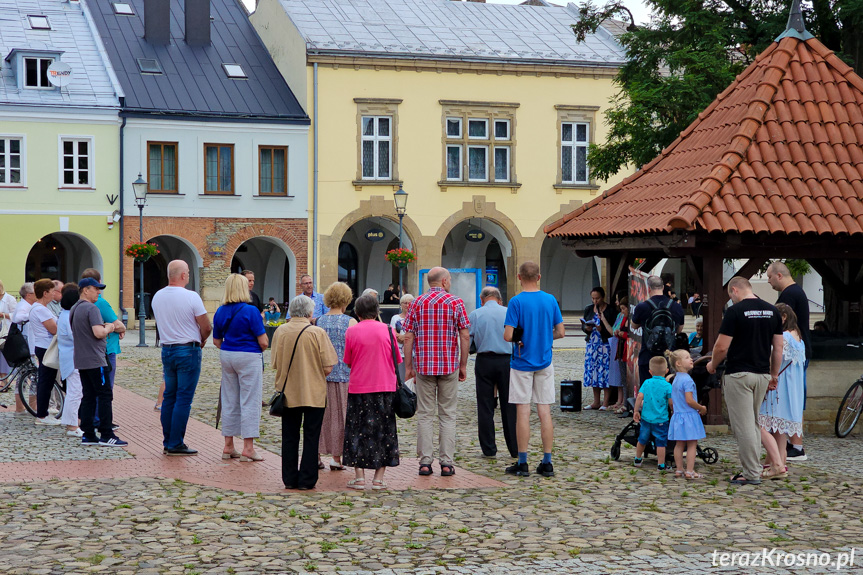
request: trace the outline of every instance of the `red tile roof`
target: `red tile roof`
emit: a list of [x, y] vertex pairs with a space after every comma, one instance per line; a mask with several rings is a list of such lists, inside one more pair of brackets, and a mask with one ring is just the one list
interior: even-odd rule
[[613, 235], [665, 233], [675, 230], [831, 235], [836, 234], [863, 234], [863, 79], [815, 38], [804, 41], [791, 35], [771, 45], [671, 144], [642, 169], [605, 193], [544, 229], [549, 236], [596, 237]]

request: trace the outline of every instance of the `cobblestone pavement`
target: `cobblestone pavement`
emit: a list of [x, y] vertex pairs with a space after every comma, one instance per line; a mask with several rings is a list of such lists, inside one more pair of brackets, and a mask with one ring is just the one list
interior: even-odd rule
[[[761, 552], [764, 548], [791, 552], [857, 550], [855, 572], [863, 572], [863, 463], [859, 460], [860, 438], [807, 437], [806, 445], [811, 461], [792, 466], [789, 478], [757, 486], [729, 487], [726, 477], [738, 469], [732, 437], [711, 434], [702, 444], [719, 450], [720, 462], [697, 467], [708, 476], [704, 481], [687, 481], [658, 473], [651, 463], [638, 470], [631, 466], [632, 447], [624, 446], [620, 462], [607, 456], [614, 437], [626, 421], [603, 412], [556, 413], [555, 478], [515, 478], [502, 473], [510, 458], [482, 459], [477, 445], [472, 375], [460, 390], [457, 466], [502, 481], [507, 487], [481, 490], [410, 490], [401, 492], [248, 494], [182, 482], [149, 478], [79, 481], [61, 479], [0, 486], [0, 573], [239, 573], [336, 571], [417, 575], [448, 572], [480, 575], [517, 572], [570, 573], [817, 573], [836, 572], [835, 567], [712, 567], [713, 552]], [[159, 384], [158, 350], [125, 348], [118, 371], [118, 385], [154, 398]], [[202, 375], [192, 416], [212, 424], [218, 390], [219, 372], [216, 349], [206, 348]], [[555, 351], [556, 380], [580, 377], [582, 350]], [[0, 445], [0, 462], [11, 461], [12, 451], [44, 459], [37, 444], [28, 449], [5, 439]], [[279, 452], [277, 422], [264, 415], [262, 445]], [[415, 451], [415, 424], [400, 421], [400, 442], [405, 455]], [[530, 460], [535, 465], [539, 451], [538, 423], [534, 421]], [[266, 390], [272, 385], [272, 374], [267, 374]]]

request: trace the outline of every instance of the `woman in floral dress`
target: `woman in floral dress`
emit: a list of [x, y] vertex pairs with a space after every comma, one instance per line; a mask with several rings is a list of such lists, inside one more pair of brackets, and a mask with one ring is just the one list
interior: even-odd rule
[[[593, 388], [594, 397], [593, 403], [585, 409], [607, 410], [609, 401], [609, 374], [611, 358], [609, 340], [612, 336], [613, 324], [616, 320], [617, 310], [605, 301], [605, 290], [597, 285], [591, 292], [591, 298], [593, 303], [585, 308], [584, 321], [587, 322], [584, 329], [587, 334], [587, 344], [585, 353], [584, 376], [583, 386]], [[603, 389], [607, 390], [601, 402], [600, 396]]]

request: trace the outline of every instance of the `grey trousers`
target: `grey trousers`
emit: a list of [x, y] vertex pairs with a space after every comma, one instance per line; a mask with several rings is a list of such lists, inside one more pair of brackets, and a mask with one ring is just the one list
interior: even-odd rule
[[760, 479], [762, 469], [760, 461], [761, 447], [761, 439], [760, 428], [757, 420], [760, 407], [765, 397], [770, 378], [769, 374], [758, 374], [747, 372], [741, 372], [723, 376], [723, 390], [730, 422], [738, 447], [739, 457], [743, 468], [742, 473], [747, 479], [754, 480]]
[[263, 374], [261, 367], [262, 353], [239, 352], [220, 350], [220, 360], [222, 369], [221, 388], [222, 416], [222, 435], [228, 437], [257, 438], [260, 434], [260, 427]]
[[437, 376], [416, 374], [417, 411], [417, 454], [420, 459], [420, 464], [431, 464], [434, 459], [433, 423], [435, 407], [437, 406], [439, 427], [439, 460], [441, 465], [453, 465], [456, 436], [456, 424], [458, 381], [458, 370], [450, 374]]

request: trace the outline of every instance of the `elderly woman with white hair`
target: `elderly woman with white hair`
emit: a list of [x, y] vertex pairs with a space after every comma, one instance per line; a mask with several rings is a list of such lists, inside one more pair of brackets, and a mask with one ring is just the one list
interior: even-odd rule
[[[407, 313], [415, 297], [410, 294], [405, 294], [399, 299], [400, 309], [400, 313], [393, 315], [390, 321], [390, 327], [397, 333], [396, 337], [403, 354], [403, 346], [406, 334], [402, 328], [402, 325], [407, 315]], [[405, 376], [404, 363], [400, 363], [398, 366], [399, 372], [404, 382]]]
[[695, 331], [689, 335], [689, 345], [691, 353], [701, 353], [703, 344], [703, 318], [699, 317], [695, 322]]
[[[318, 452], [319, 440], [327, 399], [327, 376], [338, 362], [338, 356], [325, 330], [310, 323], [314, 310], [314, 300], [300, 294], [289, 303], [290, 322], [282, 325], [275, 331], [271, 348], [271, 362], [276, 371], [275, 390], [285, 392], [285, 408], [282, 425], [282, 478], [286, 488], [306, 490], [314, 488], [318, 478]], [[299, 449], [299, 435], [301, 425], [303, 430], [303, 452], [298, 471]]]

